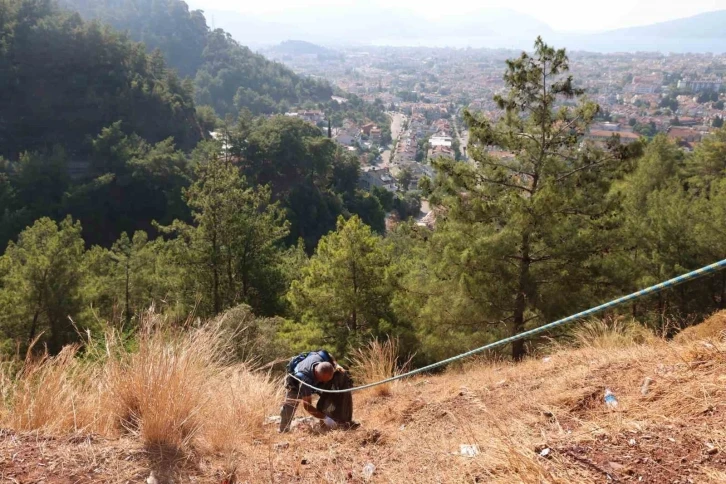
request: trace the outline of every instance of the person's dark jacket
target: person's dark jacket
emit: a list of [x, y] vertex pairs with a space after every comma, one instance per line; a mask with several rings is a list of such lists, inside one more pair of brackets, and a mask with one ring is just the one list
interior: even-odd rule
[[[316, 405], [317, 409], [339, 423], [348, 423], [352, 422], [353, 416], [353, 402], [351, 392], [333, 394], [327, 393], [322, 393]], [[321, 385], [320, 388], [332, 390], [341, 390], [348, 389], [353, 387], [353, 380], [347, 372], [340, 371], [336, 371], [332, 380]]]

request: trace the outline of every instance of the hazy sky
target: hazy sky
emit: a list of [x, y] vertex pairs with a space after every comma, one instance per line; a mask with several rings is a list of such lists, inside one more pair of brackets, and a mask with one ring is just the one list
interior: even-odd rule
[[436, 18], [451, 12], [462, 13], [489, 8], [510, 8], [530, 15], [548, 24], [556, 30], [566, 31], [579, 30], [596, 31], [647, 24], [689, 16], [710, 11], [726, 9], [726, 0], [613, 0], [593, 2], [588, 0], [426, 0], [195, 0], [186, 0], [192, 7], [204, 9], [228, 10], [270, 17], [279, 12], [300, 9], [306, 7], [324, 7], [342, 9], [352, 6], [375, 8], [411, 9], [419, 15]]

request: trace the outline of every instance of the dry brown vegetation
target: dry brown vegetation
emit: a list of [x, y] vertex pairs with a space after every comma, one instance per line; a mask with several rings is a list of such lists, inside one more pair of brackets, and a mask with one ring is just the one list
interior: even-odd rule
[[[424, 482], [570, 483], [575, 482], [723, 482], [726, 473], [726, 346], [721, 337], [726, 311], [711, 317], [696, 335], [666, 341], [636, 329], [596, 323], [581, 327], [570, 346], [561, 345], [546, 357], [542, 355], [519, 364], [504, 362], [471, 362], [440, 375], [418, 377], [399, 384], [393, 393], [359, 398], [355, 416], [362, 424], [358, 430], [321, 433], [304, 427], [282, 436], [264, 418], [278, 409], [278, 387], [266, 374], [250, 371], [248, 365], [229, 365], [224, 344], [212, 326], [180, 333], [154, 330], [131, 351], [110, 344], [97, 358], [73, 359], [74, 348], [55, 358], [30, 362], [21, 370], [6, 370], [2, 385], [3, 402], [0, 438], [0, 482], [143, 482], [152, 470], [159, 482]], [[602, 400], [607, 387], [617, 396], [618, 406], [609, 409]], [[476, 446], [477, 455], [469, 457], [460, 454], [461, 444]], [[368, 462], [376, 466], [372, 476], [366, 478], [363, 469]], [[173, 453], [159, 451], [164, 444], [173, 448]]]
[[[373, 383], [404, 373], [409, 365], [410, 360], [403, 362], [399, 359], [398, 340], [389, 338], [385, 341], [372, 340], [367, 346], [355, 350], [351, 359], [351, 375], [357, 385]], [[399, 382], [393, 382], [376, 386], [366, 391], [370, 395], [381, 397], [392, 395], [393, 388]]]

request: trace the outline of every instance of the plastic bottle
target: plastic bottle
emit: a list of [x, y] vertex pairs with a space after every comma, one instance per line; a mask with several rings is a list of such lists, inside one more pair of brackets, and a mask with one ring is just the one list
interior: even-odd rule
[[618, 401], [616, 397], [612, 392], [610, 389], [606, 389], [604, 399], [607, 406], [611, 408], [614, 408], [618, 406]]
[[371, 463], [369, 463], [364, 466], [363, 471], [363, 475], [366, 480], [370, 479], [373, 475], [376, 469], [375, 465]]

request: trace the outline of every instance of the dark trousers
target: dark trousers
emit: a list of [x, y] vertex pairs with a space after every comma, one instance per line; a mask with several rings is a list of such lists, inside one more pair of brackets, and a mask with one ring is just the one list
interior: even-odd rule
[[285, 432], [289, 431], [296, 409], [301, 399], [300, 394], [299, 383], [289, 378], [286, 384], [286, 396], [280, 411], [280, 418], [281, 416], [279, 431], [281, 432]]

